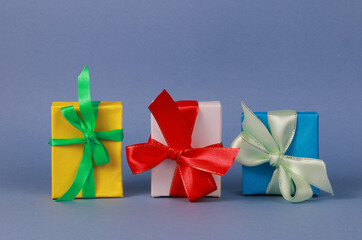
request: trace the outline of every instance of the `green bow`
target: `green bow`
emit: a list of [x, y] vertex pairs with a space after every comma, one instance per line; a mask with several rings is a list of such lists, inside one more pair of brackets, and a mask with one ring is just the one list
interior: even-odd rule
[[50, 146], [55, 146], [75, 144], [79, 144], [84, 143], [83, 155], [73, 182], [67, 191], [59, 198], [55, 201], [70, 201], [74, 199], [82, 189], [83, 198], [95, 198], [94, 163], [98, 166], [109, 163], [110, 161], [108, 153], [105, 147], [98, 139], [103, 139], [117, 141], [123, 141], [123, 129], [117, 129], [109, 131], [94, 131], [96, 123], [99, 101], [91, 101], [90, 90], [90, 80], [88, 66], [86, 66], [78, 77], [78, 92], [79, 106], [83, 122], [77, 114], [73, 106], [69, 106], [61, 108], [61, 111], [65, 119], [76, 128], [83, 133], [84, 138], [56, 139], [52, 138], [49, 142]]
[[313, 195], [311, 185], [315, 186], [333, 195], [333, 191], [327, 175], [325, 164], [322, 160], [309, 158], [303, 158], [284, 155], [292, 141], [296, 130], [297, 118], [297, 114], [294, 110], [274, 111], [268, 112], [268, 120], [270, 133], [266, 127], [246, 105], [242, 103], [244, 113], [243, 130], [233, 142], [231, 147], [240, 148], [236, 161], [246, 166], [257, 166], [269, 162], [270, 165], [276, 168], [267, 189], [266, 194], [282, 194], [287, 201], [294, 202], [301, 202], [310, 199]]

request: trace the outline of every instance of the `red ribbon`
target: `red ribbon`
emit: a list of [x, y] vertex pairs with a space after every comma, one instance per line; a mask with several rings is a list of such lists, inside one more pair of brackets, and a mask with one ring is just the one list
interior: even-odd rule
[[167, 146], [162, 144], [151, 138], [147, 143], [142, 143], [133, 145], [126, 147], [127, 160], [133, 174], [136, 174], [150, 170], [166, 159], [170, 159], [175, 160], [177, 164], [170, 190], [170, 196], [183, 197], [187, 197], [191, 201], [195, 201], [203, 197], [216, 190], [217, 187], [212, 174], [220, 175], [224, 175], [232, 165], [237, 155], [239, 149], [231, 148], [223, 148], [221, 143], [201, 148], [191, 148], [191, 138], [193, 129], [198, 112], [198, 103], [195, 101], [179, 101], [176, 103], [164, 89], [159, 96], [150, 104], [149, 109], [153, 115], [157, 122], [167, 143]]

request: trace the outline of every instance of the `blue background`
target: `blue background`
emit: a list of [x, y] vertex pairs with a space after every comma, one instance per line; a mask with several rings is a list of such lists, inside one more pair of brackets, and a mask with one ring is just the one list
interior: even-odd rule
[[[362, 1], [254, 1], [203, 1], [145, 0], [101, 1], [9, 1], [1, 0], [0, 8], [0, 99], [2, 103], [0, 129], [0, 231], [1, 239], [235, 239], [359, 239], [362, 233], [362, 150], [361, 146], [362, 34]], [[299, 111], [317, 111], [320, 115], [320, 157], [325, 160], [332, 185], [336, 195], [332, 197], [324, 193], [310, 201], [300, 204], [290, 204], [279, 197], [241, 196], [241, 166], [236, 163], [223, 179], [223, 194], [221, 199], [205, 199], [196, 203], [190, 203], [185, 199], [151, 199], [150, 194], [150, 174], [132, 175], [124, 157], [124, 175], [125, 199], [80, 200], [67, 203], [55, 203], [50, 200], [51, 186], [51, 170], [50, 148], [47, 142], [50, 136], [50, 107], [52, 101], [77, 101], [77, 77], [86, 63], [90, 67], [93, 100], [113, 101], [120, 100], [124, 102], [124, 115], [125, 145], [146, 141], [150, 131], [150, 116], [147, 106], [163, 88], [167, 88], [175, 99], [220, 100], [223, 107], [223, 142], [227, 146], [240, 131], [241, 100], [245, 101], [253, 111], [292, 109]]]

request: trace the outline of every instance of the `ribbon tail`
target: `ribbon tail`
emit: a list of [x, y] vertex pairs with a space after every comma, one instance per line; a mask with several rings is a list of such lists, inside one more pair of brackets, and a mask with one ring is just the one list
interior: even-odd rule
[[75, 178], [73, 182], [67, 191], [59, 198], [54, 201], [70, 201], [74, 199], [76, 197], [83, 187], [87, 179], [92, 167], [92, 154], [90, 146], [86, 143], [84, 146], [83, 156], [79, 165]]
[[191, 133], [190, 129], [173, 99], [164, 89], [149, 106], [149, 109], [157, 122], [168, 145], [176, 149], [186, 149], [190, 147], [191, 143]]
[[279, 195], [281, 194], [279, 186], [279, 168], [277, 168], [273, 173], [272, 177], [268, 185], [266, 192], [267, 195]]
[[183, 181], [182, 182], [181, 171], [179, 165], [180, 164], [178, 164], [175, 169], [174, 175], [173, 178], [171, 185], [170, 191], [169, 195], [173, 197], [188, 197]]
[[300, 177], [306, 181], [310, 184], [322, 190], [334, 195], [333, 190], [328, 177], [326, 167], [324, 161], [317, 159], [305, 158], [301, 158], [289, 156], [284, 156], [282, 161], [282, 165], [290, 172]]
[[79, 76], [78, 77], [78, 90], [79, 108], [85, 124], [88, 130], [92, 132], [94, 131], [96, 121], [91, 100], [90, 89], [90, 80], [88, 66], [85, 66], [83, 70]]
[[280, 151], [279, 150], [279, 148], [277, 144], [272, 136], [266, 127], [256, 115], [242, 102], [242, 104], [244, 115], [244, 120], [242, 124], [243, 131], [248, 134], [252, 136], [256, 141], [260, 143], [259, 145], [263, 146], [267, 151], [271, 153]]
[[94, 173], [94, 169], [93, 164], [92, 166], [89, 173], [87, 178], [82, 189], [82, 198], [95, 198], [95, 182]]
[[[180, 176], [186, 192], [188, 198], [190, 202], [194, 202], [216, 190], [217, 188], [215, 181], [211, 173], [206, 172], [195, 169], [188, 166], [180, 163], [178, 169], [180, 172]], [[173, 193], [173, 189], [171, 189], [170, 193]]]

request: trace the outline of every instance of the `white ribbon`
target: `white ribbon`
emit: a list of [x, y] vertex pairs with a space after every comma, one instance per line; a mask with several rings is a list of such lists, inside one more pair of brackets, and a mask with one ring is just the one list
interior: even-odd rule
[[333, 195], [333, 191], [327, 175], [325, 164], [322, 160], [309, 158], [303, 158], [284, 155], [292, 141], [295, 135], [297, 120], [297, 112], [292, 110], [274, 111], [268, 112], [268, 120], [270, 133], [266, 127], [246, 105], [242, 103], [244, 113], [243, 130], [233, 142], [231, 147], [236, 148], [240, 148], [236, 161], [246, 166], [257, 166], [269, 162], [270, 165], [276, 168], [266, 191], [266, 194], [280, 194], [287, 200], [291, 202], [300, 202], [308, 200], [313, 196], [312, 185]]

